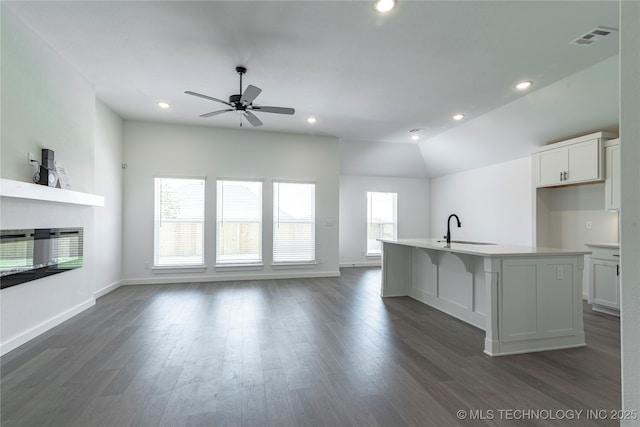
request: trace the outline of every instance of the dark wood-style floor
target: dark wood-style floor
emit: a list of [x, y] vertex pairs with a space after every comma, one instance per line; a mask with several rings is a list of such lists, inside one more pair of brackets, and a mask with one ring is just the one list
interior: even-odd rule
[[[297, 426], [329, 426], [586, 425], [617, 425], [616, 421], [587, 419], [559, 420], [540, 412], [542, 419], [509, 420], [506, 410], [611, 410], [620, 408], [620, 360], [619, 319], [594, 313], [585, 305], [586, 348], [493, 358], [482, 353], [484, 332], [408, 298], [381, 299], [379, 269], [343, 269], [341, 278], [226, 282], [201, 284], [125, 286], [99, 299], [97, 305], [1, 358], [1, 426]], [[458, 410], [475, 411], [475, 420], [457, 418]]]

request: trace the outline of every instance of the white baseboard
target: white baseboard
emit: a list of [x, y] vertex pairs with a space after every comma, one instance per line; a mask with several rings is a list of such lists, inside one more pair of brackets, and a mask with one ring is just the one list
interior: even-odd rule
[[115, 290], [121, 286], [122, 286], [122, 280], [119, 280], [99, 290], [94, 292], [94, 298], [96, 299], [105, 295]]
[[351, 262], [341, 263], [338, 265], [342, 268], [355, 267], [380, 267], [382, 262], [378, 260], [376, 261], [355, 262]]
[[302, 272], [288, 273], [284, 272], [253, 274], [223, 275], [191, 277], [187, 276], [174, 276], [158, 278], [122, 279], [122, 285], [164, 284], [185, 283], [231, 281], [248, 280], [261, 280], [284, 279], [308, 278], [331, 277], [340, 277], [340, 271], [327, 271], [325, 272]]
[[95, 298], [91, 298], [55, 316], [24, 332], [19, 335], [8, 340], [0, 345], [0, 355], [4, 355], [9, 352], [24, 344], [49, 330], [67, 320], [75, 316], [85, 310], [95, 305]]

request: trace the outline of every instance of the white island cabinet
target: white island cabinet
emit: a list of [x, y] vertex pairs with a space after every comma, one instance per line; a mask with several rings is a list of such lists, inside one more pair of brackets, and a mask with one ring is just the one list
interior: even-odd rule
[[494, 356], [585, 346], [582, 305], [582, 277], [584, 266], [584, 257], [589, 251], [488, 244], [456, 243], [447, 244], [437, 239], [409, 239], [383, 240], [382, 275], [382, 297], [409, 296], [486, 331], [484, 353]]

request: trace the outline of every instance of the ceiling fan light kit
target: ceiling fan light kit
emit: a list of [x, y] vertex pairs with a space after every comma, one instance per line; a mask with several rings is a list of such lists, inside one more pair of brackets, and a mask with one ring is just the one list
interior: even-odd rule
[[[198, 93], [190, 91], [185, 91], [186, 94], [221, 103], [231, 107], [226, 109], [214, 111], [200, 115], [201, 118], [206, 118], [233, 111], [241, 111], [244, 118], [254, 127], [263, 126], [262, 121], [252, 112], [265, 112], [269, 113], [293, 115], [296, 112], [294, 108], [253, 105], [253, 102], [263, 90], [250, 84], [243, 92], [242, 76], [248, 71], [245, 66], [237, 66], [236, 71], [239, 75], [240, 84], [239, 85], [240, 90], [238, 94], [231, 95], [228, 102], [223, 100]], [[239, 125], [242, 127], [242, 120]]]

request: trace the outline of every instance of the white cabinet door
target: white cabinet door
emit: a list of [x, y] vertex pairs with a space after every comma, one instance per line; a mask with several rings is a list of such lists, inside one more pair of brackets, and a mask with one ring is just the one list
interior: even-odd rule
[[605, 194], [605, 208], [608, 210], [620, 210], [620, 205], [621, 189], [620, 184], [621, 180], [620, 161], [620, 144], [605, 147], [606, 149]]
[[591, 262], [590, 281], [591, 288], [590, 297], [591, 303], [619, 310], [620, 306], [619, 295], [619, 264], [615, 261], [596, 259], [592, 258]]
[[568, 159], [566, 148], [560, 148], [541, 152], [537, 154], [538, 158], [538, 186], [541, 187], [555, 185], [563, 185], [563, 172], [567, 170]]
[[560, 337], [574, 335], [579, 328], [578, 312], [567, 308], [575, 307], [575, 301], [581, 299], [577, 271], [577, 262], [575, 258], [549, 258], [519, 259], [505, 259], [502, 264], [502, 285], [499, 291], [499, 302], [501, 316], [499, 320], [500, 340], [504, 342], [512, 342], [525, 340]]
[[556, 186], [599, 181], [603, 179], [603, 166], [602, 141], [599, 137], [569, 144], [563, 143], [557, 143], [560, 147], [544, 149], [534, 154], [534, 168], [536, 176], [536, 187], [543, 187]]
[[567, 147], [568, 155], [568, 164], [567, 173], [564, 179], [565, 183], [573, 183], [597, 180], [601, 179], [600, 156], [600, 141], [597, 139], [571, 145]]

